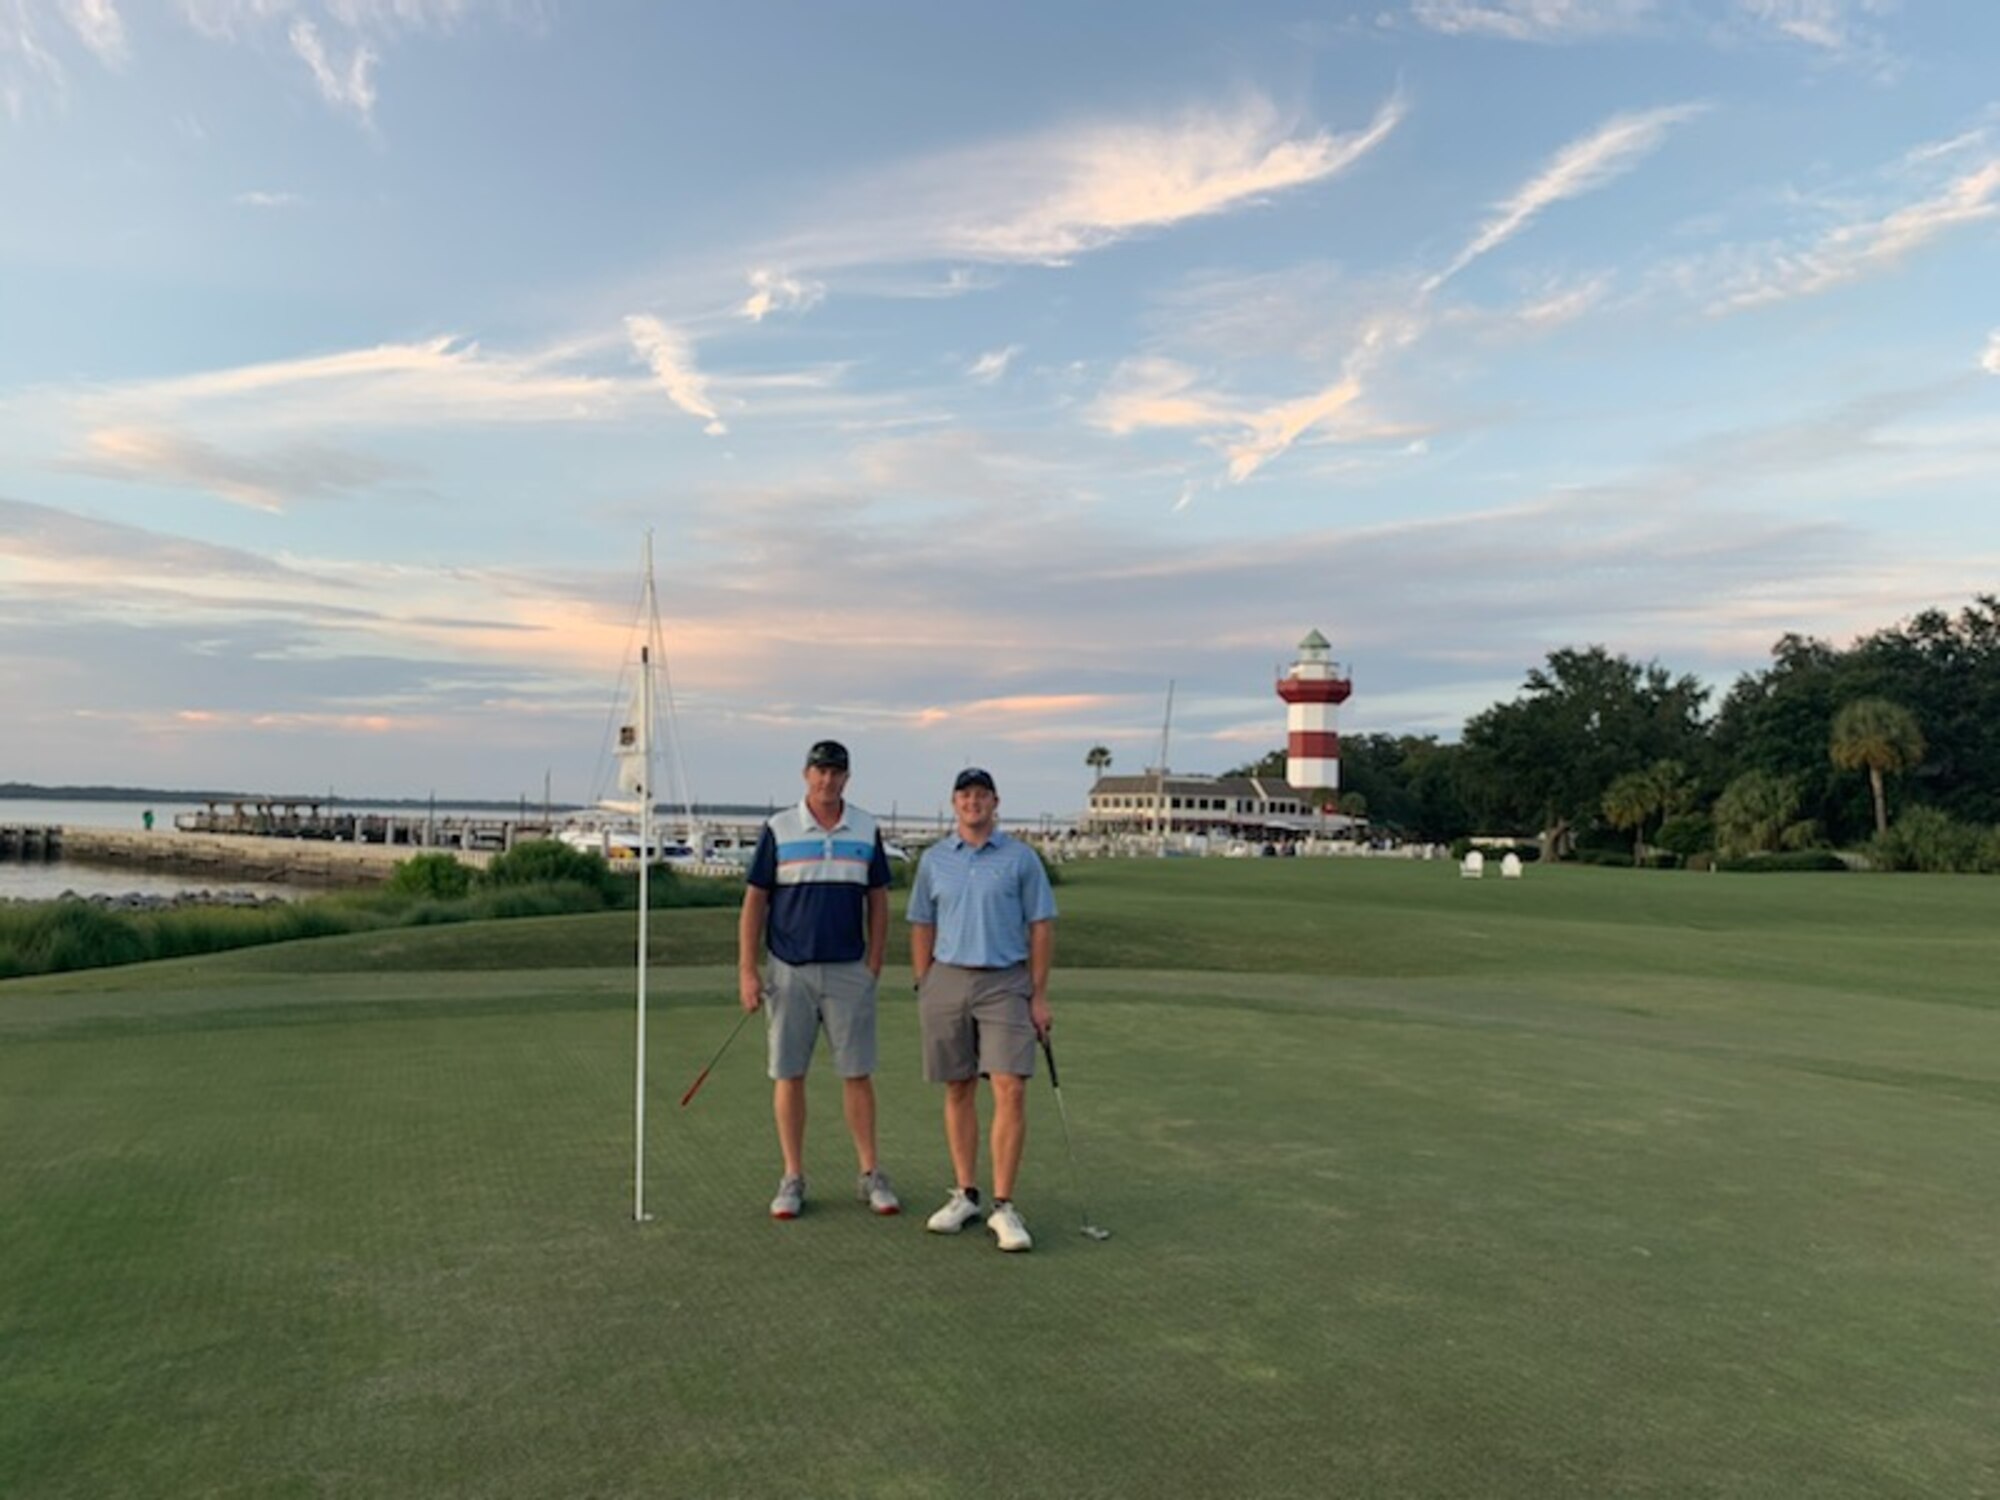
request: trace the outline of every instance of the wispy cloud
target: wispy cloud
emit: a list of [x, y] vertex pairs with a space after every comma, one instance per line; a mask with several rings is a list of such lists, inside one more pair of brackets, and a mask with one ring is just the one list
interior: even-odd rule
[[1014, 359], [1023, 351], [1020, 344], [1011, 344], [1002, 348], [984, 352], [967, 369], [968, 378], [981, 383], [992, 383], [1003, 377]]
[[258, 431], [332, 429], [361, 426], [400, 427], [456, 423], [590, 420], [626, 409], [642, 383], [576, 368], [577, 350], [562, 348], [531, 354], [488, 353], [477, 344], [446, 335], [420, 343], [393, 344], [55, 394], [59, 403], [94, 426], [168, 428], [186, 423], [243, 425]]
[[[1351, 352], [1338, 379], [1306, 395], [1262, 405], [1230, 400], [1198, 389], [1198, 372], [1181, 362], [1156, 356], [1125, 361], [1086, 413], [1091, 424], [1118, 437], [1150, 429], [1191, 429], [1219, 435], [1236, 434], [1223, 443], [1229, 480], [1240, 483], [1316, 429], [1324, 429], [1348, 441], [1378, 441], [1411, 436], [1406, 425], [1380, 421], [1364, 410], [1365, 381], [1382, 359], [1414, 339], [1422, 326], [1414, 320], [1385, 314], [1372, 321]], [[1174, 509], [1186, 509], [1199, 487], [1183, 484]]]
[[708, 395], [708, 381], [695, 366], [693, 345], [685, 335], [650, 315], [628, 315], [624, 323], [635, 350], [643, 357], [675, 406], [707, 423], [703, 430], [710, 435], [722, 435], [727, 431]]
[[1609, 275], [1598, 274], [1565, 284], [1547, 286], [1516, 304], [1475, 316], [1474, 320], [1495, 328], [1541, 332], [1575, 321], [1602, 305], [1612, 286]]
[[760, 322], [773, 312], [803, 312], [815, 306], [824, 298], [826, 291], [824, 284], [764, 269], [749, 271], [748, 278], [753, 291], [741, 308], [742, 314], [753, 322]]
[[[62, 43], [60, 28], [49, 37], [50, 19], [42, 0], [8, 0], [0, 5], [0, 113], [13, 122], [25, 118], [34, 99], [47, 97], [60, 109], [68, 99], [69, 75], [55, 48]], [[124, 22], [115, 0], [59, 0], [59, 14], [75, 40], [107, 69], [119, 70], [129, 61], [130, 51]]]
[[1918, 250], [1953, 231], [2000, 216], [2000, 156], [1962, 174], [1931, 195], [1870, 216], [1851, 219], [1821, 233], [1813, 242], [1799, 246], [1782, 245], [1735, 251], [1736, 269], [1725, 272], [1723, 288], [1707, 302], [1711, 312], [1728, 312], [1821, 293], [1894, 268]]
[[1161, 357], [1139, 357], [1122, 362], [1103, 391], [1088, 408], [1088, 421], [1118, 437], [1153, 428], [1211, 428], [1241, 420], [1237, 408], [1197, 391], [1198, 372], [1185, 364]]
[[282, 511], [288, 501], [328, 498], [368, 488], [408, 472], [402, 467], [350, 450], [317, 443], [286, 443], [253, 456], [228, 452], [186, 433], [134, 428], [106, 428], [89, 434], [86, 453], [69, 467], [120, 479], [164, 486], [197, 489], [247, 507], [272, 512]]
[[1407, 106], [1399, 93], [1383, 104], [1366, 127], [1349, 135], [1297, 128], [1266, 98], [1254, 96], [1232, 109], [1192, 111], [1167, 123], [1120, 122], [1078, 126], [944, 154], [843, 188], [826, 220], [777, 247], [785, 263], [818, 267], [885, 265], [937, 260], [977, 263], [1061, 264], [1142, 232], [1242, 209], [1335, 176], [1381, 144], [1403, 118]]
[[1479, 258], [1513, 237], [1553, 204], [1582, 196], [1615, 180], [1661, 144], [1670, 129], [1702, 112], [1703, 105], [1687, 104], [1618, 116], [1561, 149], [1545, 168], [1502, 204], [1448, 266], [1425, 281], [1423, 291], [1431, 292]]
[[[140, 575], [155, 579], [211, 581], [246, 591], [262, 591], [284, 582], [303, 582], [305, 576], [260, 554], [79, 515], [59, 508], [0, 497], [0, 554], [24, 581], [75, 582], [94, 586], [112, 579], [127, 582]], [[94, 587], [79, 590], [79, 597], [89, 598], [101, 592]]]
[[11, 121], [20, 121], [27, 113], [31, 98], [49, 93], [60, 103], [67, 94], [67, 74], [60, 61], [42, 40], [35, 12], [19, 0], [10, 8], [0, 7], [0, 107]]
[[1872, 49], [1880, 45], [1879, 35], [1859, 18], [1863, 15], [1883, 16], [1895, 9], [1895, 0], [1735, 0], [1738, 11], [1752, 21], [1781, 36], [1830, 53], [1849, 54], [1862, 49]]
[[1990, 374], [2000, 375], [2000, 329], [1996, 329], [1989, 336], [1987, 345], [1981, 360], [1981, 367]]
[[330, 55], [314, 22], [300, 16], [290, 27], [288, 37], [293, 51], [308, 67], [323, 98], [330, 104], [353, 111], [364, 123], [371, 123], [377, 93], [370, 75], [379, 58], [376, 52], [364, 43], [355, 43], [345, 65], [337, 65]]
[[1344, 421], [1350, 441], [1409, 436], [1406, 427], [1369, 420], [1362, 405], [1367, 381], [1383, 361], [1415, 341], [1423, 333], [1423, 321], [1415, 315], [1384, 314], [1370, 324], [1346, 360], [1340, 379], [1305, 397], [1283, 402], [1248, 415], [1249, 436], [1228, 448], [1228, 475], [1232, 482], [1241, 483], [1317, 428], [1338, 428]]
[[65, 18], [83, 45], [107, 67], [122, 67], [129, 57], [125, 26], [114, 0], [63, 0], [62, 9]]
[[[1671, 128], [1703, 111], [1702, 104], [1686, 104], [1615, 117], [1568, 145], [1500, 206], [1445, 267], [1414, 285], [1388, 288], [1380, 303], [1356, 324], [1337, 376], [1305, 394], [1254, 407], [1205, 395], [1195, 389], [1195, 374], [1185, 366], [1166, 360], [1130, 361], [1092, 409], [1093, 421], [1112, 433], [1128, 433], [1144, 427], [1236, 428], [1240, 434], [1225, 442], [1228, 481], [1240, 484], [1315, 432], [1351, 442], [1406, 440], [1422, 430], [1417, 424], [1385, 419], [1370, 411], [1365, 397], [1381, 367], [1417, 342], [1440, 317], [1432, 305], [1441, 288], [1472, 263], [1526, 230], [1549, 206], [1590, 193], [1619, 178], [1660, 145]], [[1519, 306], [1508, 320], [1519, 330], [1547, 329], [1576, 318], [1603, 297], [1603, 278], [1591, 278]], [[1268, 309], [1256, 321], [1269, 324]]]
[[301, 194], [288, 191], [250, 190], [235, 195], [232, 201], [239, 206], [258, 208], [282, 208], [300, 205], [305, 201]]
[[1658, 9], [1657, 0], [1412, 0], [1410, 15], [1423, 27], [1445, 34], [1495, 37], [1518, 41], [1560, 42], [1632, 30], [1654, 16]]

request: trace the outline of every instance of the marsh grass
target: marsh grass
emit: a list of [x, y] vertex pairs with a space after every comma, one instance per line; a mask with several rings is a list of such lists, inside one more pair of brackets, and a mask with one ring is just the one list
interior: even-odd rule
[[[0, 907], [0, 979], [97, 968], [401, 927], [421, 927], [605, 912], [608, 893], [596, 886], [570, 879], [535, 882], [473, 885], [463, 896], [447, 897], [385, 887], [251, 907], [192, 905], [128, 911], [74, 899]], [[654, 872], [650, 904], [658, 910], [735, 906], [742, 900], [739, 882], [681, 877], [670, 871]], [[614, 880], [608, 900], [630, 907], [636, 900], [636, 883]]]

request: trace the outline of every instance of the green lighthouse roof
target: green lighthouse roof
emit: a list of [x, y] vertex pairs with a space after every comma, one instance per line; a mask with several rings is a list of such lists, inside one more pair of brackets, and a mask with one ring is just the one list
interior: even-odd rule
[[1329, 649], [1329, 643], [1315, 627], [1299, 644], [1300, 649]]

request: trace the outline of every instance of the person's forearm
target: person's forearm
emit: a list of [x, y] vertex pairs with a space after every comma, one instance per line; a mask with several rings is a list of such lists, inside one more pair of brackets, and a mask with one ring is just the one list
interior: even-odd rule
[[1053, 965], [1055, 946], [1054, 924], [1050, 921], [1031, 923], [1029, 964], [1033, 993], [1038, 996], [1046, 996]]
[[920, 983], [934, 962], [935, 926], [925, 924], [912, 924], [910, 931], [913, 974]]
[[887, 891], [884, 887], [869, 891], [867, 911], [867, 963], [871, 973], [878, 978], [886, 960], [889, 922], [889, 904]]
[[739, 974], [757, 974], [769, 900], [768, 893], [757, 887], [748, 887], [739, 919], [738, 942], [738, 960]]

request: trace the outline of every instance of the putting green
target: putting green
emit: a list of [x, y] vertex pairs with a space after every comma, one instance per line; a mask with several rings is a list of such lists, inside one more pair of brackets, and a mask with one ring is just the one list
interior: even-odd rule
[[381, 933], [0, 987], [0, 1495], [685, 1496], [1970, 1495], [2000, 1490], [1993, 1288], [2000, 1283], [2000, 1205], [1992, 1189], [2000, 1083], [1993, 881], [1531, 870], [1523, 882], [1458, 881], [1446, 865], [1175, 861], [1069, 868], [1055, 1034], [1091, 1212], [1116, 1238], [1085, 1240], [1046, 1080], [1037, 1080], [1021, 1202], [1039, 1244], [1029, 1257], [921, 1232], [948, 1183], [934, 1094], [919, 1082], [907, 984], [884, 985], [882, 1151], [911, 1211], [882, 1221], [856, 1203], [837, 1090], [822, 1058], [811, 1085], [810, 1209], [789, 1226], [763, 1217], [777, 1171], [757, 1034], [747, 1030], [688, 1111], [673, 1103], [734, 1022], [727, 912], [657, 918], [647, 1225], [631, 1224], [631, 990], [620, 920], [577, 918]]

